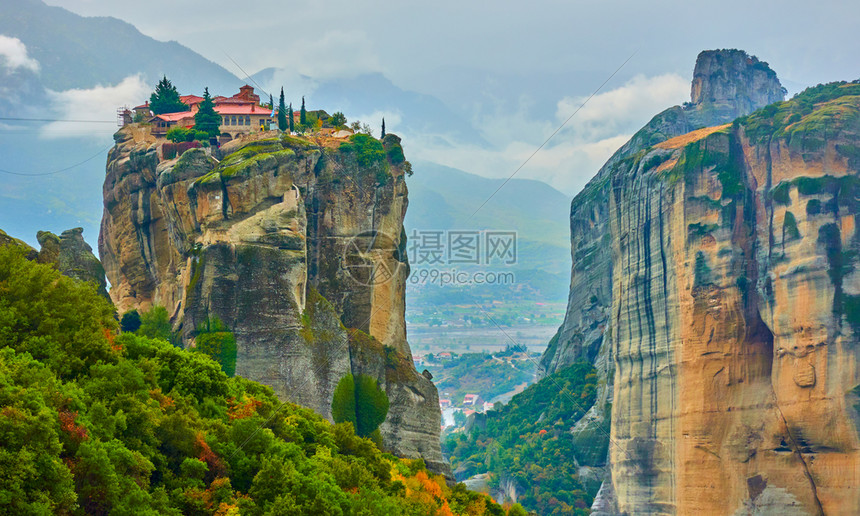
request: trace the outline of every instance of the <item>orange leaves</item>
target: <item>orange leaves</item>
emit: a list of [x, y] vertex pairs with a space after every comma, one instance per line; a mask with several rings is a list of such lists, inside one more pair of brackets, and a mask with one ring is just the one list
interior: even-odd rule
[[199, 448], [198, 459], [206, 463], [210, 472], [215, 474], [217, 476], [222, 476], [226, 475], [226, 469], [220, 457], [212, 451], [201, 432], [196, 435], [195, 445]]
[[150, 397], [156, 400], [159, 404], [162, 410], [175, 406], [175, 400], [171, 397], [164, 394], [160, 388], [156, 388], [149, 391]]
[[256, 414], [258, 408], [263, 405], [262, 401], [256, 399], [250, 396], [245, 402], [236, 402], [234, 398], [230, 400], [230, 406], [228, 410], [228, 415], [230, 420], [243, 419], [250, 417]]
[[442, 498], [442, 491], [441, 486], [428, 477], [427, 472], [419, 471], [415, 476], [415, 478], [421, 487], [422, 490], [427, 493], [436, 498]]
[[79, 443], [88, 439], [89, 437], [86, 427], [77, 423], [76, 420], [78, 413], [69, 411], [59, 411], [59, 417], [61, 430], [67, 434], [74, 442]]
[[123, 349], [123, 345], [115, 342], [116, 335], [115, 331], [109, 328], [102, 328], [102, 332], [104, 337], [110, 345], [111, 349], [116, 352], [121, 352]]

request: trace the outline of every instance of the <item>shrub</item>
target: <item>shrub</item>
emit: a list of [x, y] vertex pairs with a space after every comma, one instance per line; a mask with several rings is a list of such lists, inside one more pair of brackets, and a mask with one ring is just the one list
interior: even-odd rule
[[237, 351], [236, 341], [234, 335], [221, 320], [214, 316], [209, 318], [198, 327], [198, 333], [195, 339], [195, 350], [208, 356], [220, 364], [223, 371], [230, 377], [235, 375]]
[[791, 201], [790, 198], [790, 192], [791, 186], [790, 182], [786, 181], [782, 181], [771, 189], [771, 197], [773, 201], [779, 204], [785, 205], [789, 205]]
[[387, 415], [389, 407], [389, 401], [387, 395], [379, 386], [375, 378], [362, 374], [355, 376], [348, 374], [340, 380], [335, 390], [332, 402], [332, 417], [336, 423], [348, 422], [353, 424], [358, 435], [364, 437], [370, 437], [377, 432], [379, 427]]
[[786, 211], [784, 218], [783, 225], [783, 242], [786, 242], [798, 239], [801, 237], [797, 226], [796, 219], [792, 212]]
[[339, 149], [341, 152], [354, 155], [356, 160], [361, 167], [369, 167], [381, 163], [385, 157], [382, 143], [371, 136], [366, 134], [359, 133], [350, 137], [350, 141], [342, 144]]
[[123, 332], [136, 332], [140, 328], [141, 324], [141, 317], [139, 313], [136, 309], [133, 309], [125, 313], [124, 313], [121, 319], [120, 325]]

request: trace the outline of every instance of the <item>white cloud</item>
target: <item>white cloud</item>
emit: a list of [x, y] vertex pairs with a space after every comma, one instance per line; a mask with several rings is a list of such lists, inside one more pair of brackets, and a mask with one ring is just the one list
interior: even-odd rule
[[536, 119], [532, 114], [531, 99], [522, 96], [516, 110], [504, 105], [489, 116], [485, 115], [475, 121], [487, 139], [498, 146], [494, 150], [460, 144], [449, 139], [440, 142], [439, 136], [417, 135], [409, 140], [409, 159], [432, 161], [487, 177], [507, 178], [528, 160], [515, 177], [541, 180], [570, 195], [577, 193], [596, 173], [609, 157], [654, 115], [667, 108], [685, 101], [689, 94], [689, 82], [674, 73], [652, 77], [636, 76], [620, 87], [595, 95], [585, 105], [546, 146], [529, 159], [541, 143], [561, 125], [588, 97], [566, 97], [558, 101], [555, 120]]
[[103, 138], [105, 134], [112, 134], [118, 127], [107, 122], [117, 119], [117, 108], [124, 106], [134, 106], [142, 103], [151, 94], [151, 88], [139, 74], [126, 78], [117, 85], [107, 86], [99, 86], [89, 89], [74, 89], [57, 92], [48, 90], [50, 102], [57, 118], [65, 120], [91, 120], [104, 121], [105, 123], [52, 122], [43, 128], [42, 135], [49, 138], [78, 137], [94, 136]]
[[18, 68], [28, 69], [34, 72], [38, 72], [40, 67], [38, 61], [28, 56], [26, 45], [21, 40], [17, 38], [0, 35], [0, 66], [3, 66], [10, 70], [14, 70]]
[[[604, 137], [621, 132], [630, 132], [638, 129], [654, 115], [666, 108], [689, 100], [690, 82], [677, 74], [665, 74], [652, 77], [637, 75], [621, 87], [596, 95], [588, 101], [569, 123], [571, 129], [583, 130]], [[580, 107], [587, 97], [565, 97], [558, 102], [556, 116], [559, 123], [564, 121]]]

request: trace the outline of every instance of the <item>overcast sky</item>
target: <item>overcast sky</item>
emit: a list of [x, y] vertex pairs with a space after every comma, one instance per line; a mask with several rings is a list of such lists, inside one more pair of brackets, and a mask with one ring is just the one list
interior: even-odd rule
[[684, 0], [561, 2], [460, 1], [410, 2], [301, 1], [261, 0], [243, 3], [232, 0], [150, 0], [146, 3], [111, 0], [46, 0], [85, 16], [108, 15], [128, 21], [146, 34], [160, 40], [176, 40], [237, 74], [243, 75], [224, 53], [231, 55], [249, 74], [271, 66], [320, 79], [347, 78], [366, 72], [381, 72], [401, 88], [434, 95], [464, 113], [483, 133], [493, 149], [444, 144], [416, 135], [406, 146], [411, 159], [430, 159], [486, 176], [508, 176], [593, 91], [635, 50], [635, 56], [570, 123], [520, 174], [547, 181], [568, 194], [575, 193], [619, 145], [655, 113], [687, 99], [695, 56], [705, 48], [741, 48], [770, 63], [791, 93], [818, 82], [860, 78], [860, 45], [856, 25], [860, 17], [860, 2], [792, 0], [780, 2], [746, 1], [699, 2]]

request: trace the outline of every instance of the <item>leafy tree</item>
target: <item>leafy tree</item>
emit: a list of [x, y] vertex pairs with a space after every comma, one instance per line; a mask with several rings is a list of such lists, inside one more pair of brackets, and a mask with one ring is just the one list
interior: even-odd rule
[[140, 316], [141, 323], [139, 329], [135, 332], [139, 335], [154, 339], [160, 339], [176, 345], [180, 344], [179, 336], [173, 332], [168, 312], [164, 306], [153, 306], [149, 311], [143, 312]]
[[303, 95], [302, 100], [302, 102], [300, 110], [300, 123], [303, 127], [307, 125], [307, 113], [305, 105], [305, 99]]
[[333, 127], [337, 128], [341, 128], [345, 126], [347, 122], [346, 116], [341, 112], [337, 111], [330, 117], [328, 121], [331, 125]]
[[279, 102], [278, 115], [278, 126], [281, 131], [287, 131], [289, 128], [289, 122], [287, 121], [287, 117], [283, 87], [281, 89]]
[[189, 141], [193, 141], [195, 137], [195, 132], [196, 131], [181, 127], [173, 127], [167, 131], [166, 135], [165, 135], [167, 139], [175, 143], [177, 143]]
[[127, 332], [134, 332], [138, 330], [141, 325], [141, 318], [139, 312], [135, 309], [133, 309], [123, 314], [120, 324], [122, 331]]
[[189, 106], [181, 102], [179, 92], [165, 76], [160, 80], [150, 98], [150, 109], [155, 115], [187, 111]]
[[294, 115], [292, 105], [290, 102], [288, 109], [288, 113], [287, 113], [290, 132], [294, 132], [295, 130], [295, 126]]
[[381, 134], [380, 139], [383, 139], [385, 137], [386, 133], [385, 123], [384, 116], [382, 119], [382, 123]]
[[384, 421], [389, 409], [389, 401], [385, 392], [380, 388], [376, 379], [367, 375], [361, 374], [355, 376], [348, 374], [340, 380], [335, 390], [332, 403], [332, 416], [336, 423], [352, 423], [358, 436], [370, 437], [377, 433], [379, 426]]
[[[194, 117], [195, 121], [195, 131], [206, 133], [209, 138], [218, 136], [220, 133], [219, 128], [221, 124], [221, 116], [215, 110], [215, 105], [206, 87], [204, 91], [203, 101], [200, 103], [199, 108]], [[195, 134], [195, 139], [199, 139]]]
[[235, 337], [221, 320], [213, 316], [207, 320], [198, 327], [198, 333], [195, 339], [196, 351], [205, 354], [220, 364], [224, 373], [231, 377], [235, 375], [237, 349]]

